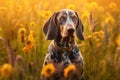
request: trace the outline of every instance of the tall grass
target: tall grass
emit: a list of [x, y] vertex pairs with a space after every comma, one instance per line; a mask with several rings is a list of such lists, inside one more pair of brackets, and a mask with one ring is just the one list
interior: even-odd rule
[[107, 1], [89, 0], [74, 0], [76, 1], [70, 0], [67, 1], [63, 0], [58, 1], [56, 0], [0, 0], [0, 80], [40, 80], [40, 74], [42, 67], [43, 61], [47, 51], [48, 46], [50, 42], [46, 40], [42, 30], [44, 24], [52, 14], [53, 13], [58, 10], [65, 8], [73, 9], [79, 13], [81, 19], [84, 26], [84, 31], [85, 41], [81, 41], [76, 38], [76, 40], [79, 45], [82, 54], [83, 54], [85, 66], [84, 67], [84, 75], [86, 80], [119, 80], [120, 78], [119, 73], [120, 75], [120, 13], [119, 9], [118, 1], [111, 0], [106, 2]]

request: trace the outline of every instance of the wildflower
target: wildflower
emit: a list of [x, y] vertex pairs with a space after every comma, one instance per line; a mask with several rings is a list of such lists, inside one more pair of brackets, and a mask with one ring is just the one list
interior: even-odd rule
[[25, 34], [26, 33], [26, 29], [24, 28], [20, 28], [18, 32], [20, 34]]
[[32, 50], [33, 44], [29, 39], [26, 44], [26, 48], [27, 46], [30, 50], [31, 48]]
[[96, 32], [95, 31], [94, 35], [99, 35], [100, 33], [100, 31]]
[[40, 13], [41, 16], [45, 18], [47, 18], [51, 16], [52, 13], [49, 9], [48, 11], [42, 10]]
[[30, 34], [34, 36], [35, 36], [35, 32], [31, 30], [30, 29]]
[[98, 38], [96, 40], [97, 43], [98, 41], [99, 43], [97, 45], [97, 46], [101, 46], [99, 45], [101, 44], [99, 41], [101, 40]]
[[36, 23], [35, 25], [35, 22], [32, 22], [29, 24], [30, 28], [35, 27]]
[[28, 36], [28, 40], [31, 40], [31, 42], [35, 42], [34, 38], [35, 34], [35, 32], [31, 30], [29, 35]]
[[28, 42], [31, 42], [31, 45], [34, 46], [35, 44], [34, 34], [35, 33], [31, 32], [30, 33], [28, 36]]
[[24, 26], [23, 24], [18, 24], [17, 26], [21, 28], [25, 27]]
[[89, 35], [85, 38], [88, 40], [90, 40], [92, 37], [92, 35]]
[[82, 13], [81, 17], [82, 21], [84, 19], [88, 19], [89, 15], [89, 14], [88, 10], [86, 10]]
[[48, 77], [52, 76], [55, 71], [55, 68], [53, 64], [49, 64], [47, 65], [42, 69], [41, 74], [43, 76]]
[[19, 3], [16, 7], [16, 11], [19, 12], [23, 11], [22, 10], [21, 4], [20, 6]]
[[6, 11], [8, 9], [5, 7], [0, 7], [0, 11]]
[[33, 38], [34, 32], [32, 31], [31, 30], [29, 36], [28, 34], [28, 39], [24, 48], [23, 47], [23, 52], [27, 53], [28, 52], [34, 47], [35, 43], [34, 36]]
[[98, 37], [94, 35], [93, 34], [93, 38], [95, 41], [99, 41]]
[[98, 32], [102, 35], [104, 35], [104, 31], [100, 31]]
[[103, 31], [99, 31], [92, 34], [95, 36], [95, 35], [98, 36], [100, 35], [101, 36], [105, 35], [104, 34], [104, 32]]
[[118, 46], [120, 46], [120, 34], [119, 34], [116, 39], [115, 41]]
[[93, 38], [98, 42], [102, 39], [104, 38], [104, 32], [102, 31], [97, 31], [99, 32], [94, 32], [93, 34]]
[[102, 43], [98, 41], [100, 41], [100, 39], [95, 40], [97, 41], [96, 46], [97, 48], [102, 47]]
[[5, 77], [9, 76], [12, 71], [12, 66], [9, 64], [5, 63], [1, 68], [1, 74], [4, 78]]
[[21, 42], [24, 43], [26, 39], [25, 32], [26, 34], [26, 29], [24, 28], [20, 28], [18, 32], [18, 35]]
[[90, 9], [93, 10], [97, 9], [98, 8], [98, 4], [95, 2], [91, 2], [90, 5]]
[[23, 52], [27, 53], [28, 52], [32, 49], [35, 44], [35, 41], [33, 37], [31, 36], [29, 36], [29, 37], [24, 48], [23, 47]]
[[72, 63], [71, 65], [70, 65], [66, 68], [64, 70], [64, 77], [68, 77], [70, 75], [68, 74], [75, 73], [76, 68], [75, 67]]
[[26, 46], [23, 48], [23, 52], [26, 53], [30, 51], [30, 48]]
[[66, 8], [70, 9], [75, 10], [75, 5], [74, 4], [70, 4], [66, 6], [68, 7]]
[[115, 19], [111, 16], [109, 16], [105, 19], [105, 23], [110, 24], [114, 24], [115, 23]]
[[116, 9], [117, 6], [116, 3], [112, 2], [109, 4], [109, 8], [114, 9]]

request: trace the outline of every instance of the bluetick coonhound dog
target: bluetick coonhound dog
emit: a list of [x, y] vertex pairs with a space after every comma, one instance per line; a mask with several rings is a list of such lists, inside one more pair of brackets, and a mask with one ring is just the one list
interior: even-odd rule
[[[43, 30], [47, 40], [52, 40], [52, 41], [49, 46], [48, 49], [48, 51], [45, 58], [44, 62], [43, 67], [49, 63], [51, 62], [55, 64], [55, 65], [60, 64], [62, 64], [63, 68], [62, 70], [66, 67], [71, 64], [74, 64], [76, 66], [77, 70], [78, 74], [79, 72], [80, 77], [76, 77], [72, 80], [82, 80], [83, 70], [83, 60], [82, 55], [79, 49], [79, 48], [76, 43], [74, 38], [76, 34], [76, 36], [81, 40], [84, 40], [83, 31], [84, 30], [83, 25], [77, 13], [78, 12], [76, 12], [72, 10], [67, 9], [63, 9], [59, 11], [54, 13], [50, 18], [45, 24], [43, 28]], [[58, 80], [61, 78], [56, 78], [58, 79], [54, 79], [54, 80]], [[79, 68], [81, 69], [78, 69]], [[62, 71], [61, 72], [62, 74]]]

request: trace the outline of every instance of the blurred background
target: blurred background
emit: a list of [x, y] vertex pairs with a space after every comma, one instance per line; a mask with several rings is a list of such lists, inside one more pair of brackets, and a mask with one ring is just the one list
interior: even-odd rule
[[80, 19], [81, 19], [84, 26], [84, 32], [85, 40], [81, 41], [76, 38], [76, 40], [79, 46], [84, 58], [84, 72], [85, 80], [120, 80], [120, 26], [120, 1], [118, 0], [0, 0], [0, 80], [40, 80], [40, 75], [44, 58], [46, 54], [48, 46], [51, 41], [46, 40], [42, 30], [44, 24], [55, 11], [66, 8], [74, 10], [79, 13]]

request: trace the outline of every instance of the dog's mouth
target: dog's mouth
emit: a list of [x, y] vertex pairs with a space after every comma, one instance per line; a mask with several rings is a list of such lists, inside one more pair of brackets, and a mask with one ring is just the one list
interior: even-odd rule
[[63, 46], [61, 47], [69, 47], [73, 44], [74, 36], [72, 35], [70, 36], [62, 37], [61, 42], [60, 40], [60, 44]]
[[74, 38], [74, 32], [71, 32], [69, 33], [68, 34], [69, 37]]

